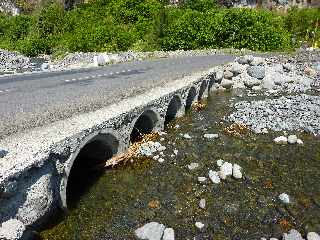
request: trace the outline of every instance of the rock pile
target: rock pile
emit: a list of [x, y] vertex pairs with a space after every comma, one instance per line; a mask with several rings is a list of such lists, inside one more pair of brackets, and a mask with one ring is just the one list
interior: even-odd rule
[[30, 68], [32, 68], [33, 65], [32, 64], [30, 58], [27, 57], [19, 54], [19, 53], [0, 49], [0, 72], [5, 72], [3, 73], [10, 72], [15, 72], [19, 70], [26, 70]]
[[311, 89], [315, 79], [310, 76], [308, 76], [303, 72], [297, 71], [295, 65], [288, 63], [282, 63], [271, 61], [267, 58], [255, 57], [248, 55], [236, 59], [233, 63], [224, 66], [223, 71], [217, 71], [215, 74], [215, 81], [218, 85], [218, 89], [245, 88], [256, 91], [264, 89], [268, 91], [304, 92]]
[[294, 131], [301, 130], [316, 135], [320, 134], [320, 96], [312, 96], [303, 94], [299, 95], [282, 97], [274, 99], [269, 99], [249, 102], [247, 101], [243, 101], [235, 104], [236, 111], [226, 118], [230, 121], [245, 125], [251, 128], [255, 133], [261, 133], [266, 128], [275, 131]]

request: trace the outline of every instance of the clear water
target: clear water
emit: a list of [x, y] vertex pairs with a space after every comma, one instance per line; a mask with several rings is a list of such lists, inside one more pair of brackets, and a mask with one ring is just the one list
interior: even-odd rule
[[[259, 239], [263, 237], [278, 237], [293, 227], [305, 234], [310, 231], [320, 232], [320, 143], [318, 138], [298, 132], [298, 136], [306, 143], [302, 146], [294, 145], [280, 146], [273, 143], [273, 139], [281, 133], [270, 133], [266, 135], [257, 135], [251, 132], [239, 137], [226, 134], [224, 128], [231, 124], [222, 120], [232, 109], [230, 105], [231, 101], [254, 99], [254, 97], [239, 97], [231, 93], [216, 93], [209, 97], [207, 107], [199, 112], [192, 112], [170, 124], [162, 144], [167, 147], [165, 161], [161, 163], [148, 159], [134, 159], [134, 163], [123, 165], [106, 171], [103, 175], [87, 192], [63, 220], [52, 228], [41, 233], [42, 239], [134, 239], [134, 230], [151, 221], [157, 221], [175, 229], [176, 239]], [[229, 162], [238, 164], [244, 168], [244, 179], [240, 180], [229, 178], [220, 184], [214, 184], [208, 181], [204, 184], [197, 183], [197, 176], [207, 176], [209, 169], [217, 170], [216, 160], [223, 159]], [[278, 195], [284, 192], [290, 195], [292, 203], [285, 205], [278, 200]], [[204, 133], [219, 133], [219, 139], [209, 140], [203, 138]], [[192, 162], [199, 162], [200, 168], [190, 171], [186, 166]], [[205, 198], [207, 203], [206, 210], [198, 208], [200, 198]], [[206, 224], [205, 228], [200, 231], [194, 225], [197, 220]], [[181, 133], [189, 133], [193, 138], [188, 140], [181, 137]], [[170, 157], [174, 149], [179, 149], [177, 157]], [[176, 124], [180, 125], [179, 129], [173, 128]]]

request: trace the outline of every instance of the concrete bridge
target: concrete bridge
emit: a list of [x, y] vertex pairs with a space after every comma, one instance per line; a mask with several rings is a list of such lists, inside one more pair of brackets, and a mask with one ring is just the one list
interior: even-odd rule
[[[6, 77], [0, 79], [0, 90], [11, 86], [12, 90], [0, 95], [0, 115], [5, 124], [0, 145], [8, 153], [0, 161], [0, 224], [13, 218], [17, 219], [25, 225], [37, 228], [43, 224], [54, 212], [68, 208], [69, 194], [69, 186], [77, 182], [80, 177], [85, 177], [85, 172], [92, 167], [126, 150], [130, 143], [134, 141], [138, 134], [162, 130], [167, 122], [184, 114], [187, 109], [191, 108], [192, 103], [207, 96], [210, 92], [221, 79], [216, 73], [221, 70], [219, 66], [233, 60], [232, 56], [213, 55], [209, 56], [156, 60], [133, 63], [121, 64], [93, 69], [69, 71], [61, 73], [48, 73], [25, 75], [17, 77]], [[16, 128], [12, 135], [8, 131], [10, 124], [23, 123], [19, 120], [10, 122], [10, 118], [25, 114], [31, 115], [34, 113], [33, 117], [27, 119], [33, 124], [25, 122], [26, 128]], [[72, 104], [77, 98], [81, 102], [88, 93], [93, 94], [86, 104], [97, 104], [97, 108], [82, 108], [76, 115], [74, 110], [80, 105]], [[50, 118], [45, 114], [42, 121], [38, 111], [44, 109], [52, 109], [61, 106], [61, 115]], [[25, 106], [29, 113], [19, 112], [20, 106]], [[134, 87], [141, 87], [138, 92], [130, 91]], [[6, 110], [13, 114], [9, 116], [5, 115]], [[121, 96], [124, 91], [131, 94]], [[117, 77], [110, 77], [112, 71]], [[112, 101], [105, 102], [112, 95]], [[141, 74], [126, 74], [132, 72]], [[99, 96], [94, 95], [99, 91]], [[68, 85], [70, 81], [74, 85]], [[44, 100], [45, 106], [41, 105]]]

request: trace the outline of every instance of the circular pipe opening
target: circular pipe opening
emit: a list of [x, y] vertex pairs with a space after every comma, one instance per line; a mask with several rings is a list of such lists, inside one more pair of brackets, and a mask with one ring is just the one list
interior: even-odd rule
[[206, 90], [207, 86], [207, 81], [203, 80], [205, 81], [202, 81], [199, 92], [198, 97], [198, 101], [200, 101], [202, 99], [203, 95]]
[[186, 110], [189, 110], [191, 107], [194, 101], [197, 94], [196, 89], [195, 87], [191, 87], [188, 94], [186, 102]]
[[157, 122], [158, 122], [158, 117], [156, 113], [154, 111], [150, 110], [147, 110], [143, 112], [136, 121], [131, 132], [130, 138], [130, 142], [132, 143], [137, 141], [141, 139], [145, 133], [146, 134], [151, 133], [155, 127]]
[[176, 118], [177, 115], [182, 106], [182, 104], [181, 100], [179, 96], [175, 95], [176, 96], [173, 96], [168, 106], [165, 117], [165, 121], [164, 125], [166, 126], [169, 122]]
[[65, 169], [67, 173], [65, 187], [62, 193], [62, 202], [64, 208], [72, 208], [76, 206], [81, 198], [99, 178], [104, 172], [103, 166], [106, 161], [114, 156], [118, 152], [119, 142], [115, 136], [111, 134], [107, 133], [108, 134], [100, 134], [93, 137], [88, 141], [84, 145], [76, 155], [71, 160], [69, 169]]

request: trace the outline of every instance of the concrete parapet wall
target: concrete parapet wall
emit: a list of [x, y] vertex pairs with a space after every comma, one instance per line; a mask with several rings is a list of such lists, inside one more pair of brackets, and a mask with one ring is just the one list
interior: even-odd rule
[[130, 143], [130, 137], [137, 121], [144, 113], [147, 120], [149, 120], [153, 130], [158, 131], [163, 129], [166, 116], [172, 112], [177, 116], [182, 116], [185, 111], [186, 105], [207, 96], [215, 80], [215, 72], [220, 68], [218, 67], [208, 71], [194, 74], [174, 81], [164, 86], [155, 88], [144, 94], [130, 98], [96, 111], [72, 117], [72, 118], [56, 122], [44, 127], [36, 128], [24, 133], [13, 135], [1, 141], [0, 144], [8, 153], [4, 158], [0, 159], [0, 223], [13, 219], [17, 219], [27, 226], [37, 227], [43, 224], [55, 210], [67, 208], [66, 191], [69, 175], [75, 160], [81, 150], [91, 141], [95, 140], [99, 141], [109, 148], [113, 155], [123, 152], [127, 149]]

